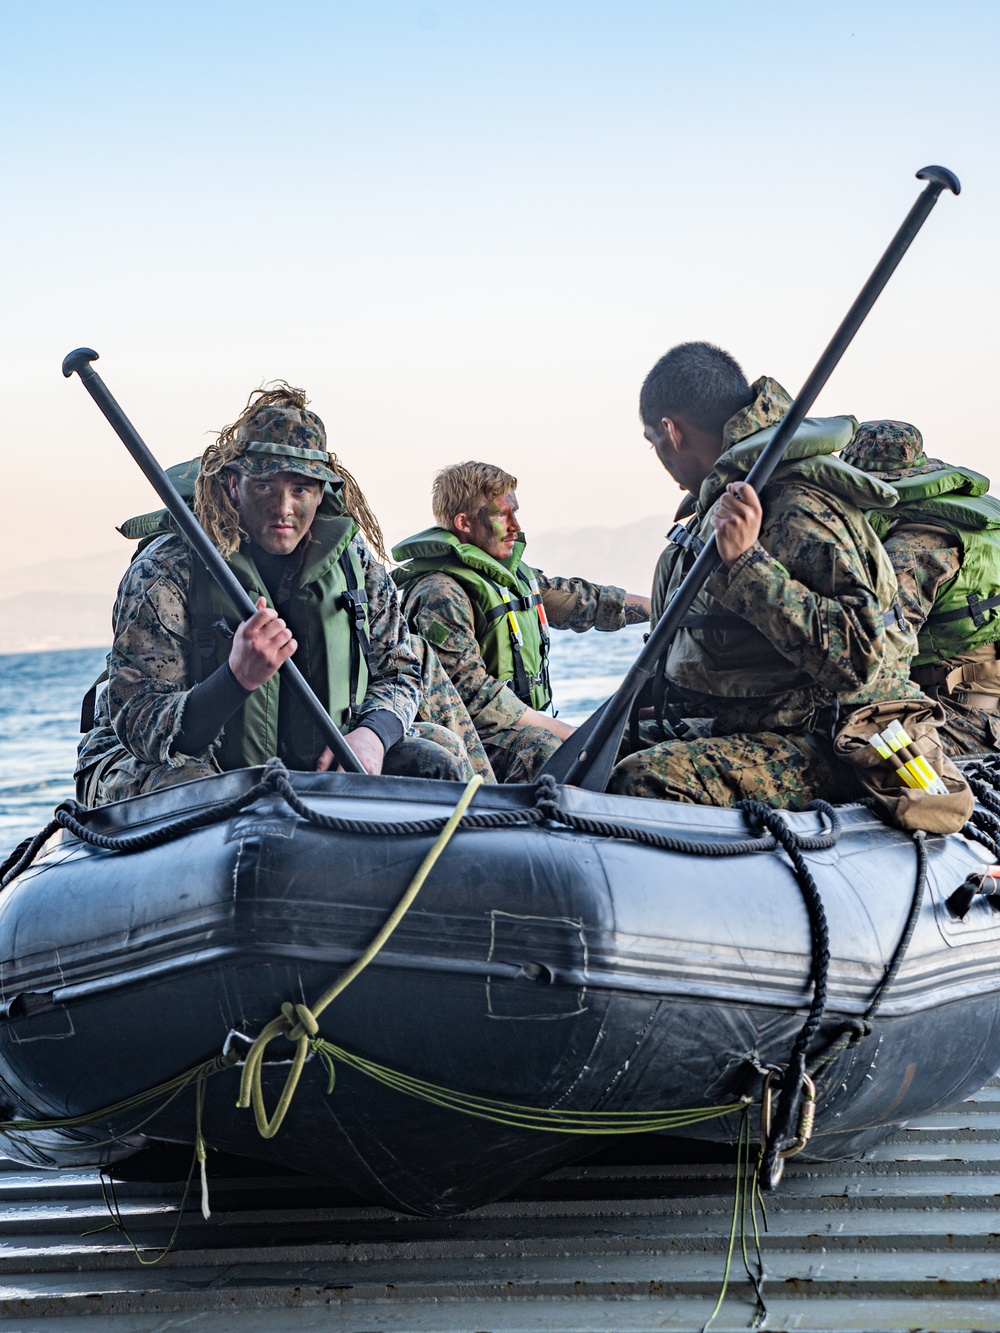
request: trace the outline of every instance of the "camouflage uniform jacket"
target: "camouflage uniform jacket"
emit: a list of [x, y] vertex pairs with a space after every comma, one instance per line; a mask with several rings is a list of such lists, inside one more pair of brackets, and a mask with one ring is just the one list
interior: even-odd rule
[[[180, 766], [190, 757], [172, 752], [174, 742], [182, 727], [184, 707], [192, 682], [189, 663], [192, 648], [188, 607], [191, 555], [183, 539], [170, 535], [157, 538], [135, 557], [121, 582], [114, 610], [114, 641], [109, 660], [107, 705], [114, 731], [128, 752], [146, 764]], [[408, 631], [392, 580], [359, 534], [352, 539], [364, 573], [370, 620], [371, 661], [368, 690], [354, 717], [354, 726], [361, 724], [366, 715], [382, 709], [396, 714], [405, 733], [413, 723], [420, 700], [420, 666], [410, 646]]]
[[[712, 622], [679, 630], [667, 654], [667, 680], [687, 698], [689, 712], [714, 716], [714, 735], [826, 728], [842, 704], [846, 709], [879, 699], [920, 697], [908, 677], [908, 665], [917, 645], [914, 632], [885, 622], [896, 595], [896, 582], [886, 555], [864, 516], [864, 510], [891, 508], [895, 501], [890, 487], [827, 455], [846, 444], [857, 425], [851, 417], [809, 423], [796, 435], [763, 494], [764, 518], [759, 538], [731, 567], [714, 572], [690, 610]], [[745, 476], [764, 443], [753, 438], [779, 423], [791, 402], [776, 381], [764, 378], [755, 383], [756, 400], [725, 424], [723, 453], [702, 486], [690, 530], [704, 538], [711, 532], [710, 513], [728, 482]], [[653, 588], [652, 620], [658, 620], [687, 563], [684, 548], [673, 546], [662, 555]]]
[[[456, 580], [444, 573], [432, 573], [413, 584], [407, 595], [406, 611], [411, 629], [432, 643], [448, 675], [455, 685], [482, 738], [490, 739], [516, 725], [527, 709], [508, 685], [488, 673], [475, 633], [473, 608], [469, 597]], [[581, 579], [552, 577], [535, 570], [550, 626], [582, 632], [591, 629], [614, 631], [646, 618], [644, 613], [625, 606], [625, 590], [612, 586], [596, 585]]]

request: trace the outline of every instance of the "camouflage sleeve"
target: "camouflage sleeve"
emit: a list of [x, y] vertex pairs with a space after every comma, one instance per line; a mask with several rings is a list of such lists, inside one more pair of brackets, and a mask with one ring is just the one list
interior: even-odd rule
[[456, 581], [444, 574], [430, 574], [415, 585], [408, 598], [407, 613], [411, 627], [432, 644], [446, 672], [453, 682], [481, 736], [488, 736], [515, 726], [527, 708], [507, 685], [488, 673], [475, 633], [473, 610], [469, 598]]
[[711, 590], [727, 607], [752, 623], [786, 659], [819, 685], [833, 693], [854, 692], [872, 683], [883, 662], [885, 637], [882, 613], [874, 587], [875, 575], [846, 522], [819, 492], [791, 486], [777, 494], [768, 508], [759, 539], [728, 571], [722, 570], [711, 579]]
[[922, 627], [944, 587], [956, 577], [960, 569], [961, 553], [958, 536], [943, 529], [913, 525], [891, 531], [884, 544], [897, 577], [899, 601], [908, 624], [916, 633]]
[[400, 606], [397, 590], [388, 572], [359, 535], [353, 540], [365, 573], [365, 589], [368, 599], [371, 654], [369, 663], [370, 677], [367, 692], [358, 712], [357, 721], [377, 711], [389, 711], [399, 719], [405, 733], [413, 724], [421, 699], [420, 664], [410, 645], [408, 628]]
[[547, 616], [552, 627], [582, 632], [594, 628], [600, 631], [614, 631], [624, 628], [625, 624], [638, 623], [646, 617], [636, 609], [625, 606], [625, 590], [611, 585], [598, 585], [579, 578], [550, 577], [539, 571], [535, 571]]
[[131, 563], [122, 580], [114, 609], [114, 641], [109, 660], [108, 706], [114, 730], [121, 742], [134, 757], [149, 764], [179, 766], [190, 756], [172, 753], [172, 746], [181, 729], [184, 707], [190, 686], [189, 667], [190, 636], [188, 612], [189, 552], [178, 537], [163, 537], [154, 542]]

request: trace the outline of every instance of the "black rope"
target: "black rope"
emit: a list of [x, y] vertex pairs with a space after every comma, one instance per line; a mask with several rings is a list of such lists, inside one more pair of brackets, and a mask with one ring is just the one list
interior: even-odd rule
[[32, 862], [40, 849], [60, 825], [57, 819], [53, 818], [39, 833], [23, 841], [4, 862], [0, 870], [0, 888], [4, 887], [22, 873]]
[[1000, 785], [1000, 756], [990, 756], [961, 765], [964, 774], [977, 800], [977, 806], [962, 831], [966, 836], [983, 844], [995, 859], [1000, 861], [1000, 799], [996, 790]]
[[802, 852], [801, 840], [794, 835], [780, 813], [772, 807], [756, 801], [744, 801], [739, 804], [753, 820], [768, 828], [792, 862], [809, 917], [812, 955], [810, 973], [813, 989], [813, 998], [806, 1017], [792, 1047], [787, 1067], [781, 1072], [780, 1084], [782, 1091], [772, 1131], [763, 1149], [760, 1177], [766, 1182], [778, 1178], [777, 1165], [779, 1153], [786, 1143], [795, 1138], [794, 1126], [797, 1119], [806, 1068], [807, 1048], [819, 1029], [826, 1005], [830, 955], [828, 926], [820, 892]]
[[[341, 832], [387, 836], [426, 835], [441, 833], [450, 816], [414, 821], [370, 821], [351, 819], [335, 815], [326, 815], [313, 809], [300, 799], [286, 776], [278, 776], [274, 782], [274, 788], [296, 814], [316, 827]], [[482, 829], [529, 826], [543, 822], [548, 817], [547, 808], [543, 810], [536, 801], [535, 807], [525, 810], [485, 812], [467, 812], [461, 821], [463, 828]]]
[[909, 914], [892, 958], [887, 966], [865, 1013], [859, 1018], [846, 1019], [841, 1024], [839, 1033], [830, 1044], [813, 1062], [809, 1069], [810, 1076], [817, 1079], [840, 1053], [861, 1041], [872, 1032], [874, 1019], [899, 971], [913, 935], [921, 911], [926, 885], [928, 866], [925, 831], [916, 831], [912, 834], [917, 860], [917, 870]]
[[[321, 829], [361, 835], [390, 836], [437, 836], [450, 816], [408, 821], [361, 820], [319, 812], [304, 802], [291, 784], [286, 766], [278, 759], [269, 760], [258, 782], [240, 796], [142, 833], [115, 835], [96, 831], [86, 826], [87, 808], [72, 800], [61, 803], [48, 827], [14, 852], [0, 882], [2, 888], [24, 871], [51, 833], [61, 826], [84, 843], [108, 852], [131, 853], [155, 847], [217, 822], [229, 819], [266, 794], [278, 793], [297, 816]], [[466, 812], [461, 823], [464, 830], [522, 828], [549, 822], [595, 836], [631, 841], [657, 849], [699, 856], [733, 856], [775, 851], [777, 844], [770, 831], [759, 837], [704, 842], [674, 837], [648, 829], [559, 811], [559, 789], [553, 777], [545, 775], [535, 784], [534, 805], [526, 810]], [[806, 851], [834, 846], [842, 831], [837, 813], [831, 805], [818, 800], [808, 807], [819, 811], [829, 822], [829, 832], [813, 836], [796, 835], [782, 821], [783, 837], [793, 846]], [[762, 823], [751, 814], [750, 823]]]

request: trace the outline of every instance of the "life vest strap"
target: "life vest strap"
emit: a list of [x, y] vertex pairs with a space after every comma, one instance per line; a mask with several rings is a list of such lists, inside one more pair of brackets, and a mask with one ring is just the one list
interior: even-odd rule
[[949, 611], [934, 613], [928, 616], [928, 622], [942, 623], [951, 622], [971, 617], [974, 625], [977, 629], [982, 627], [987, 623], [984, 612], [1000, 606], [1000, 594], [981, 600], [976, 593], [970, 593], [967, 598], [968, 608], [961, 608]]
[[[484, 616], [489, 623], [503, 618], [509, 610], [516, 611], [528, 611], [542, 604], [542, 598], [540, 593], [529, 593], [522, 597], [509, 594], [508, 599], [501, 605], [493, 608]], [[495, 588], [500, 586], [494, 584]]]
[[[688, 629], [713, 629], [724, 630], [732, 627], [733, 618], [731, 615], [690, 613], [681, 618], [680, 627]], [[908, 626], [900, 603], [897, 599], [888, 610], [882, 613], [882, 620], [885, 627], [896, 626], [903, 632], [907, 632]], [[1000, 596], [995, 601], [1000, 605]]]
[[346, 546], [338, 558], [347, 586], [340, 596], [340, 604], [347, 613], [352, 632], [350, 655], [350, 698], [352, 711], [356, 706], [360, 674], [360, 663], [362, 656], [371, 675], [371, 647], [366, 624], [366, 613], [368, 598], [366, 590], [360, 586]]
[[700, 554], [705, 545], [700, 538], [684, 523], [676, 522], [666, 535], [667, 541], [691, 551], [696, 555]]

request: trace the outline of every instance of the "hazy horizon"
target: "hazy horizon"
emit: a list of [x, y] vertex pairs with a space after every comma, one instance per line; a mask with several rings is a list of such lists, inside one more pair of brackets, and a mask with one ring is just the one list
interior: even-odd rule
[[9, 507], [0, 531], [0, 570], [107, 550], [120, 519], [158, 502], [77, 379], [62, 379], [61, 358], [79, 344], [98, 349], [98, 370], [164, 466], [202, 452], [211, 432], [235, 418], [254, 385], [278, 376], [303, 386], [389, 533], [424, 527], [432, 472], [457, 458], [488, 458], [519, 475], [523, 522], [529, 534], [632, 522], [634, 512], [672, 514], [679, 495], [640, 437], [637, 390], [652, 362], [674, 342], [707, 337], [735, 353], [750, 378], [771, 373], [795, 394], [919, 191], [916, 169], [940, 161], [962, 178], [962, 197], [944, 196], [814, 410], [911, 420], [924, 430], [928, 451], [990, 472], [993, 446], [981, 424], [997, 278], [996, 76], [1000, 7], [984, 0], [854, 0], [832, 3], [648, 0], [475, 3], [471, 0], [291, 0], [279, 7], [255, 0], [47, 3], [6, 7], [0, 19], [7, 184], [0, 236], [7, 259], [0, 347]]

